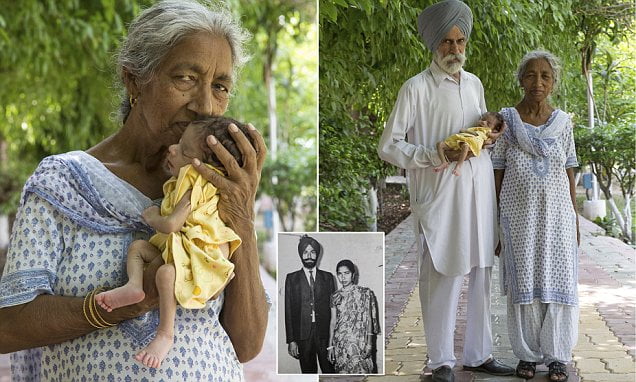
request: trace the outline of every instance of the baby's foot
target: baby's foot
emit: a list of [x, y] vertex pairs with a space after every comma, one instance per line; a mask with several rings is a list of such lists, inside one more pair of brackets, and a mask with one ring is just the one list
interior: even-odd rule
[[173, 344], [173, 336], [164, 334], [158, 331], [156, 337], [149, 345], [134, 356], [135, 360], [141, 363], [147, 367], [155, 368], [159, 368], [162, 362], [168, 353]]
[[137, 303], [143, 300], [145, 296], [143, 289], [126, 284], [126, 285], [104, 292], [97, 294], [95, 297], [96, 302], [104, 309], [109, 312], [117, 308]]
[[456, 167], [453, 171], [452, 173], [456, 176], [460, 176], [460, 168], [458, 167]]
[[435, 173], [436, 172], [440, 172], [446, 169], [448, 166], [449, 165], [448, 162], [445, 162], [438, 166], [433, 169]]

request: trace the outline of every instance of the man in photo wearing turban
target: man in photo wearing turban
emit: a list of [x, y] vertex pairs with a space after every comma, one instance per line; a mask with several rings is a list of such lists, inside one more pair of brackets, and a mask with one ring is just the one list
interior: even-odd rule
[[298, 253], [303, 266], [300, 270], [287, 274], [285, 285], [285, 318], [286, 340], [288, 347], [288, 353], [293, 357], [299, 359], [302, 373], [314, 374], [318, 372], [318, 363], [322, 373], [334, 373], [333, 365], [329, 362], [327, 349], [329, 342], [331, 313], [330, 298], [336, 288], [335, 277], [329, 272], [318, 269], [319, 258], [322, 253], [322, 247], [318, 241], [307, 235], [302, 235], [298, 245]]
[[[436, 148], [436, 143], [459, 131], [475, 124], [486, 109], [483, 86], [478, 77], [463, 70], [465, 48], [471, 32], [473, 20], [470, 8], [459, 0], [446, 0], [427, 7], [418, 17], [418, 32], [426, 47], [432, 51], [433, 59], [429, 67], [403, 84], [380, 141], [378, 152], [381, 159], [408, 171], [410, 202], [416, 223], [415, 230], [419, 253], [419, 283], [421, 304], [429, 361], [428, 367], [433, 370], [433, 381], [454, 381], [452, 369], [456, 363], [454, 352], [454, 334], [458, 303], [464, 276], [469, 274], [469, 280], [466, 325], [462, 361], [464, 370], [480, 371], [496, 375], [512, 375], [515, 370], [498, 362], [492, 355], [492, 339], [490, 315], [490, 285], [495, 247], [497, 243], [495, 187], [491, 160], [488, 151], [465, 162], [465, 173], [460, 177], [454, 177], [450, 171], [437, 173], [432, 170], [441, 164]], [[458, 151], [447, 156], [453, 162], [460, 156]]]

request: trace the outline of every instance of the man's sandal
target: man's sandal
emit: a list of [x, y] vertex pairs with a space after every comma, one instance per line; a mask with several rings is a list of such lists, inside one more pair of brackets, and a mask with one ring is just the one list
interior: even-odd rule
[[520, 360], [516, 368], [516, 376], [526, 379], [531, 379], [535, 376], [536, 368], [536, 362], [529, 362], [521, 360]]
[[548, 365], [549, 370], [548, 375], [550, 381], [563, 382], [568, 380], [568, 372], [565, 364], [555, 361]]

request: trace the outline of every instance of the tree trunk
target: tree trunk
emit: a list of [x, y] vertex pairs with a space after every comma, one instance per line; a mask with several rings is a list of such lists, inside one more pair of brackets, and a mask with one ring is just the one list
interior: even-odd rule
[[631, 198], [628, 194], [625, 198], [625, 206], [623, 210], [623, 215], [625, 219], [624, 225], [622, 229], [625, 236], [632, 244], [636, 243], [632, 226], [631, 202]]
[[623, 219], [623, 216], [617, 207], [613, 197], [610, 199], [608, 199], [609, 204], [612, 212], [623, 234], [626, 238], [629, 238], [630, 236], [626, 230], [625, 225], [625, 219]]
[[[273, 64], [276, 53], [276, 49], [275, 42], [269, 41], [265, 56], [263, 74], [267, 91], [268, 109], [269, 133], [270, 142], [269, 154], [274, 161], [277, 156], [277, 148], [278, 144], [277, 134], [276, 87], [275, 80], [273, 76]], [[274, 39], [275, 41], [276, 35], [270, 36], [270, 40]]]

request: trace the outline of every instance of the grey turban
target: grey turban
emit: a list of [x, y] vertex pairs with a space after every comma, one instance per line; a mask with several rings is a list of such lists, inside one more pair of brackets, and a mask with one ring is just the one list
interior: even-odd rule
[[418, 18], [418, 32], [420, 37], [428, 48], [433, 52], [436, 51], [440, 43], [451, 30], [453, 26], [457, 26], [467, 39], [468, 39], [472, 29], [473, 19], [472, 13], [469, 7], [461, 1], [455, 0], [445, 0], [432, 5], [423, 10]]

